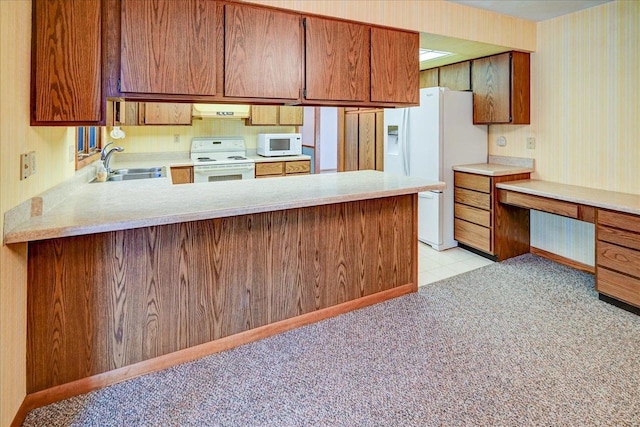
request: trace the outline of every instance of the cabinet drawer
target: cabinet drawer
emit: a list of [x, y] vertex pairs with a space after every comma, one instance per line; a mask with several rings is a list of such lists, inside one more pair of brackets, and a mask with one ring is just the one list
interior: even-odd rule
[[640, 216], [598, 209], [598, 224], [600, 224], [640, 233]]
[[456, 218], [454, 221], [454, 238], [459, 242], [476, 248], [491, 254], [491, 242], [490, 229], [462, 220]]
[[640, 278], [640, 251], [637, 251], [598, 240], [596, 243], [596, 262], [598, 266], [601, 266], [627, 274], [635, 276]]
[[486, 227], [491, 227], [491, 215], [490, 211], [477, 208], [457, 203], [455, 203], [454, 208], [454, 217], [461, 219]]
[[572, 218], [579, 219], [579, 205], [574, 203], [543, 197], [526, 194], [507, 190], [498, 189], [498, 199], [500, 203], [531, 209]]
[[491, 206], [491, 195], [487, 193], [483, 193], [479, 192], [456, 187], [454, 194], [454, 199], [456, 203], [459, 203], [472, 206], [483, 209], [490, 210]]
[[455, 172], [454, 177], [454, 186], [469, 189], [486, 193], [491, 193], [491, 181], [490, 177], [486, 176], [472, 174], [459, 172]]
[[285, 163], [285, 174], [299, 174], [310, 173], [310, 160], [303, 160], [301, 161], [290, 161]]
[[597, 235], [596, 233], [597, 240], [603, 241], [611, 243], [640, 251], [640, 234], [638, 234], [624, 230], [604, 226], [599, 224], [597, 227]]
[[598, 266], [596, 270], [596, 275], [597, 279], [596, 286], [596, 290], [599, 292], [633, 305], [640, 307], [640, 280]]
[[255, 164], [255, 176], [274, 175], [284, 175], [284, 162], [259, 162]]

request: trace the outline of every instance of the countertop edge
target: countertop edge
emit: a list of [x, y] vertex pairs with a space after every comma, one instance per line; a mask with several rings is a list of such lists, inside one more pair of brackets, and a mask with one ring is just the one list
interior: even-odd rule
[[4, 235], [4, 244], [10, 244], [55, 238], [76, 236], [144, 227], [212, 219], [280, 210], [301, 208], [356, 201], [413, 194], [425, 191], [440, 190], [445, 189], [445, 184], [441, 182], [429, 182], [425, 184], [413, 184], [401, 185], [397, 188], [381, 189], [382, 190], [369, 189], [346, 194], [338, 194], [316, 198], [312, 197], [266, 203], [252, 204], [248, 201], [247, 206], [239, 206], [215, 208], [208, 210], [185, 211], [163, 215], [152, 215], [130, 219], [87, 222], [80, 225], [44, 226], [39, 227], [35, 220], [27, 221]]
[[500, 164], [487, 163], [487, 164], [457, 165], [451, 167], [454, 171], [470, 173], [488, 176], [501, 176], [525, 173], [532, 173], [535, 171], [533, 168]]
[[[585, 205], [603, 209], [608, 209], [638, 215], [640, 215], [640, 195], [612, 191], [572, 185], [540, 180], [520, 180], [518, 181], [505, 182], [496, 184], [496, 188], [513, 191], [525, 194]], [[575, 196], [576, 192], [587, 192], [593, 197], [583, 197]], [[531, 188], [533, 184], [543, 188]], [[606, 200], [608, 197], [616, 200]], [[573, 194], [567, 194], [570, 190]]]

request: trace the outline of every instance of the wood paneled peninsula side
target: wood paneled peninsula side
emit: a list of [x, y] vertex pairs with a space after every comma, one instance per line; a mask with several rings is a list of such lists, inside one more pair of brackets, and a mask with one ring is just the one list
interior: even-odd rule
[[417, 290], [417, 192], [445, 188], [443, 183], [370, 171], [360, 171], [335, 174], [306, 175], [267, 180], [251, 180], [171, 186], [170, 178], [83, 184], [61, 203], [7, 232], [4, 243], [28, 242], [28, 293], [27, 406], [35, 407], [232, 347], [302, 325]]

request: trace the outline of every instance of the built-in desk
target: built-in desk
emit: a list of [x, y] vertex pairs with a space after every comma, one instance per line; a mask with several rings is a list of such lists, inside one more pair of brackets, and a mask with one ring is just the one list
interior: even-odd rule
[[[634, 312], [640, 314], [640, 195], [630, 194], [537, 180], [522, 180], [497, 184], [499, 203], [525, 209], [532, 209], [592, 223], [596, 225], [596, 267], [592, 270], [596, 276], [596, 288], [602, 299]], [[522, 224], [521, 229], [529, 226]]]

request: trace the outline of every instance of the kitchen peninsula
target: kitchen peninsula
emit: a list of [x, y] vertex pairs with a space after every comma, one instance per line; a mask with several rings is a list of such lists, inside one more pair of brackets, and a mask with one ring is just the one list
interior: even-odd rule
[[60, 203], [6, 232], [5, 243], [28, 242], [28, 267], [27, 400], [34, 407], [213, 353], [305, 324], [417, 290], [417, 192], [444, 188], [443, 183], [370, 171], [295, 176], [266, 180], [249, 180], [171, 186], [169, 178], [83, 184]]

